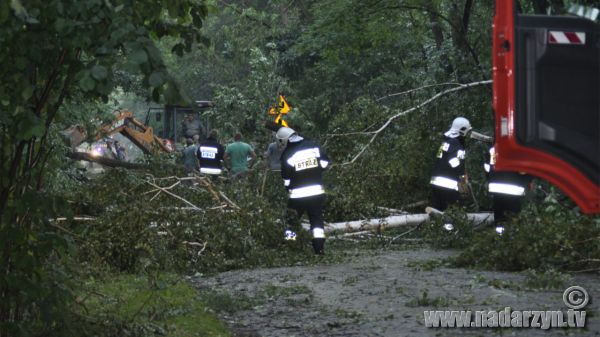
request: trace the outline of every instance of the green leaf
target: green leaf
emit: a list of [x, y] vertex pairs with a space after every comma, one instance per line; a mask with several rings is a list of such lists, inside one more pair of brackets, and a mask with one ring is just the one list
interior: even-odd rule
[[16, 16], [21, 17], [26, 17], [27, 15], [26, 9], [23, 6], [20, 0], [11, 0], [11, 7], [15, 13]]
[[96, 55], [101, 56], [107, 55], [112, 51], [105, 46], [100, 46], [96, 51]]
[[95, 65], [91, 70], [91, 74], [95, 80], [102, 80], [106, 78], [108, 74], [108, 71], [106, 67], [99, 65]]
[[148, 62], [148, 56], [144, 49], [138, 49], [131, 53], [130, 58], [132, 62], [139, 65], [144, 64]]
[[23, 133], [23, 139], [26, 140], [36, 137], [38, 138], [42, 136], [43, 136], [45, 128], [42, 124], [40, 124], [32, 126]]
[[159, 102], [160, 100], [160, 90], [157, 88], [156, 88], [152, 90], [152, 98], [154, 102]]
[[181, 43], [179, 43], [172, 47], [172, 52], [178, 56], [183, 56], [185, 46]]
[[165, 81], [165, 80], [160, 72], [154, 72], [150, 75], [149, 79], [149, 83], [151, 87], [156, 88], [161, 86]]
[[192, 10], [191, 13], [194, 25], [199, 28], [202, 27], [202, 18], [203, 16], [200, 10], [196, 8], [197, 9]]
[[28, 140], [34, 137], [41, 137], [44, 133], [45, 128], [42, 120], [31, 112], [21, 114], [20, 120], [17, 126], [16, 134], [18, 138], [24, 140]]
[[55, 30], [60, 33], [64, 30], [67, 25], [65, 20], [61, 18], [57, 18], [54, 25]]
[[112, 92], [113, 88], [113, 84], [105, 81], [106, 82], [103, 82], [97, 83], [96, 90], [99, 93], [103, 95], [108, 95]]
[[155, 63], [162, 63], [162, 55], [160, 50], [155, 46], [151, 44], [149, 44], [148, 46], [147, 44], [146, 50], [149, 55], [151, 60]]
[[87, 92], [91, 91], [95, 88], [96, 84], [96, 82], [89, 73], [86, 73], [81, 79], [79, 82], [80, 86], [83, 90]]
[[164, 94], [165, 99], [168, 104], [172, 104], [177, 102], [179, 100], [180, 96], [178, 91], [174, 84], [175, 83], [170, 82], [165, 91]]
[[27, 100], [32, 97], [33, 93], [33, 87], [34, 86], [29, 85], [25, 86], [21, 93], [21, 95], [24, 100]]

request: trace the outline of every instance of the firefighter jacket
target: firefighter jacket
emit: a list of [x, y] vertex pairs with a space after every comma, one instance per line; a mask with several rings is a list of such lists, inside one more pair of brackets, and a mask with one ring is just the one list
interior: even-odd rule
[[458, 191], [458, 184], [461, 178], [465, 173], [465, 157], [466, 153], [464, 147], [464, 141], [461, 137], [451, 138], [446, 136], [443, 141], [436, 154], [436, 158], [432, 172], [431, 184], [439, 187]]
[[495, 171], [494, 168], [496, 160], [496, 155], [495, 148], [492, 146], [486, 154], [486, 162], [484, 163], [484, 167], [488, 180], [488, 192], [490, 193], [508, 195], [517, 196], [521, 196], [525, 195], [527, 185], [528, 185], [531, 180], [529, 176], [515, 172], [511, 172]]
[[208, 138], [199, 144], [197, 152], [197, 156], [199, 160], [200, 168], [200, 172], [207, 174], [218, 175], [222, 173], [222, 163], [224, 152], [224, 148], [216, 139], [212, 138]]
[[321, 148], [310, 141], [306, 140], [301, 140], [297, 142], [289, 142], [286, 148], [281, 155], [281, 173], [284, 180], [284, 184], [289, 193], [290, 199], [304, 198], [324, 194], [324, 189], [322, 179], [322, 173], [329, 163], [329, 159], [325, 153]]

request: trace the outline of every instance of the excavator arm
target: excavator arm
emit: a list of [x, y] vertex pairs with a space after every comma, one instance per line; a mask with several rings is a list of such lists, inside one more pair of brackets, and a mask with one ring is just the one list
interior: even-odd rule
[[[116, 114], [116, 118], [112, 123], [103, 125], [99, 127], [95, 140], [99, 140], [104, 137], [110, 136], [119, 133], [126, 137], [146, 154], [153, 154], [159, 152], [173, 152], [173, 147], [169, 141], [160, 138], [154, 135], [153, 128], [145, 125], [133, 117], [133, 112], [126, 110], [121, 110]], [[62, 132], [64, 138], [67, 145], [74, 149], [86, 140], [87, 134], [84, 127], [78, 126], [72, 126]]]
[[100, 133], [97, 137], [98, 140], [103, 136], [109, 136], [118, 133], [120, 133], [127, 138], [138, 147], [146, 154], [152, 154], [160, 151], [165, 152], [173, 152], [172, 148], [168, 142], [154, 135], [153, 128], [146, 125], [135, 119], [132, 112], [127, 110], [121, 110], [117, 116], [116, 120], [111, 124], [102, 126], [100, 129]]

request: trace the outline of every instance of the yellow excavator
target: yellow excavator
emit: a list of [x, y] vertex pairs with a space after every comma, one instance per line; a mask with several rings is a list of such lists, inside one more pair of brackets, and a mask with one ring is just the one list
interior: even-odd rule
[[[115, 134], [119, 133], [126, 137], [146, 154], [154, 154], [160, 152], [170, 152], [174, 151], [174, 146], [170, 140], [160, 138], [155, 135], [152, 127], [146, 125], [134, 118], [133, 113], [128, 110], [121, 110], [116, 112], [115, 120], [111, 123], [100, 126], [94, 141], [98, 141], [105, 137], [109, 137]], [[86, 140], [88, 136], [84, 127], [77, 125], [67, 129], [62, 132], [67, 145], [74, 149]]]
[[170, 140], [160, 138], [154, 135], [153, 128], [144, 124], [133, 117], [133, 112], [126, 110], [121, 110], [118, 113], [114, 122], [100, 127], [96, 140], [113, 135], [117, 133], [120, 133], [127, 138], [138, 147], [146, 154], [152, 154], [160, 152], [170, 152], [174, 151], [174, 146]]

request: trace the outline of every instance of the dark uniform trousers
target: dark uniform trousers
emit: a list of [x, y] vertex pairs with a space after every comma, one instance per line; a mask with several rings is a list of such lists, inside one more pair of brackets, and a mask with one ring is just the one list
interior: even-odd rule
[[[315, 228], [324, 229], [323, 220], [323, 216], [322, 216], [325, 199], [324, 193], [319, 195], [301, 198], [289, 199], [287, 206], [286, 219], [289, 227], [297, 230], [300, 226], [300, 220], [304, 213], [307, 213], [310, 223], [312, 233]], [[324, 238], [314, 238], [312, 242], [315, 253], [322, 254], [325, 240]]]
[[460, 193], [455, 190], [432, 185], [432, 199], [433, 207], [441, 211], [445, 211], [450, 205], [457, 204], [460, 200]]
[[504, 194], [496, 193], [492, 193], [494, 214], [494, 223], [497, 225], [503, 224], [507, 219], [509, 213], [516, 214], [520, 212], [521, 208], [522, 196], [516, 196]]
[[525, 190], [531, 181], [531, 177], [526, 175], [521, 174], [514, 172], [498, 172], [494, 169], [496, 161], [496, 152], [494, 147], [491, 147], [486, 155], [486, 161], [484, 168], [488, 176], [488, 191], [492, 198], [494, 213], [494, 222], [496, 226], [504, 226], [510, 214], [518, 214], [521, 210], [521, 204], [525, 194]]

